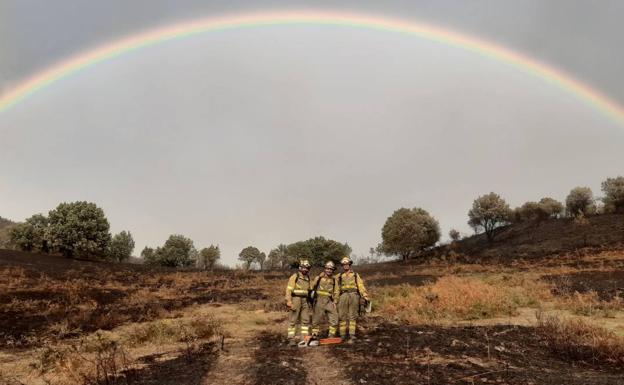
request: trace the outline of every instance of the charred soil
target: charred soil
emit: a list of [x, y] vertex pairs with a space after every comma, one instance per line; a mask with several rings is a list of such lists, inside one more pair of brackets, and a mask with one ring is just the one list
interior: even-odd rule
[[489, 383], [523, 385], [529, 384], [612, 385], [621, 384], [624, 377], [624, 368], [612, 366], [608, 363], [571, 361], [550, 351], [533, 328], [514, 326], [463, 327], [409, 326], [381, 323], [372, 329], [354, 345], [338, 345], [333, 351], [336, 358], [346, 363], [353, 383], [364, 384], [483, 384]]

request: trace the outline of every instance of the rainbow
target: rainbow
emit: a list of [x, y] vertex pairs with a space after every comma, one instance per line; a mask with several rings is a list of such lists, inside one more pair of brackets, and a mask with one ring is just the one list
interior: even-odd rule
[[561, 71], [527, 56], [485, 40], [432, 25], [412, 22], [391, 18], [341, 12], [301, 11], [249, 13], [206, 18], [159, 28], [118, 40], [72, 57], [36, 74], [0, 96], [0, 112], [4, 112], [35, 93], [81, 70], [130, 52], [165, 42], [209, 32], [280, 25], [332, 25], [391, 32], [410, 35], [466, 50], [504, 63], [535, 76], [561, 89], [574, 95], [583, 102], [610, 117], [620, 124], [624, 125], [624, 109], [617, 103], [596, 90]]

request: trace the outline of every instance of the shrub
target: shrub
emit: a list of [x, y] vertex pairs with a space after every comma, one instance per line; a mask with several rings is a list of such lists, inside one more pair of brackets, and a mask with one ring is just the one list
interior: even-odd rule
[[162, 345], [167, 343], [184, 342], [191, 337], [194, 339], [209, 339], [222, 334], [221, 325], [213, 318], [204, 316], [187, 319], [167, 319], [137, 324], [124, 334], [124, 340], [129, 344], [134, 346], [148, 344]]
[[478, 279], [453, 276], [444, 276], [434, 283], [430, 283], [419, 287], [414, 287], [406, 284], [383, 289], [374, 296], [379, 299], [381, 311], [388, 316], [397, 320], [414, 324], [442, 321], [450, 321], [487, 318], [504, 315], [513, 315], [518, 307], [529, 306], [537, 303], [544, 298], [550, 297], [550, 290], [545, 285], [529, 280], [518, 279], [509, 281], [508, 277], [504, 280], [488, 282]]
[[563, 320], [553, 316], [546, 317], [538, 315], [537, 331], [551, 351], [573, 360], [594, 362], [605, 361], [621, 367], [624, 363], [624, 338], [606, 329], [591, 324], [581, 319], [575, 319]]
[[131, 365], [125, 348], [116, 341], [106, 337], [98, 331], [93, 338], [87, 338], [66, 347], [47, 347], [40, 353], [37, 362], [32, 365], [38, 372], [44, 382], [53, 385], [124, 385], [129, 383], [125, 375]]

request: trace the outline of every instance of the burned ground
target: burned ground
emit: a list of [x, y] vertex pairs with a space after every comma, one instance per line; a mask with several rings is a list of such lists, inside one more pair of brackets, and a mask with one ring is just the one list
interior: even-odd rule
[[376, 286], [389, 286], [403, 284], [407, 284], [416, 286], [420, 286], [429, 283], [437, 281], [437, 276], [427, 275], [409, 275], [407, 274], [405, 275], [373, 278], [366, 281], [367, 285]]
[[484, 384], [489, 383], [522, 385], [529, 384], [612, 385], [621, 384], [624, 377], [624, 368], [606, 362], [592, 361], [573, 361], [550, 350], [534, 328], [514, 326], [450, 327], [426, 326], [412, 326], [380, 323], [361, 338], [357, 344], [336, 346], [332, 351], [335, 358], [346, 364], [353, 383], [368, 384]]
[[306, 383], [306, 364], [303, 360], [298, 347], [290, 347], [285, 344], [285, 339], [283, 334], [266, 332], [261, 334], [258, 338], [260, 344], [255, 353], [255, 362], [252, 370], [255, 385], [297, 385]]
[[609, 301], [619, 297], [624, 298], [624, 270], [615, 270], [613, 271], [585, 271], [561, 275], [552, 275], [546, 276], [543, 278], [553, 283], [555, 287], [554, 293], [561, 295], [565, 295], [576, 292], [585, 293], [592, 291], [597, 293], [599, 299], [605, 301]]
[[185, 351], [172, 358], [163, 358], [166, 354], [160, 353], [142, 357], [140, 363], [144, 365], [141, 369], [131, 369], [124, 372], [124, 381], [121, 381], [120, 385], [174, 385], [180, 384], [197, 385], [203, 384], [203, 380], [207, 372], [209, 372], [218, 357], [218, 351], [214, 344], [204, 344], [191, 350]]
[[265, 278], [247, 273], [222, 272], [218, 274], [207, 272], [178, 272], [167, 269], [154, 269], [144, 266], [78, 261], [59, 257], [0, 250], [0, 272], [4, 278], [0, 285], [0, 346], [24, 346], [46, 344], [50, 339], [67, 338], [101, 329], [108, 330], [130, 322], [143, 322], [167, 316], [175, 316], [175, 312], [192, 305], [215, 303], [238, 303], [267, 299]]
[[[501, 301], [502, 305], [514, 305], [500, 317], [516, 323], [522, 314], [529, 314], [533, 321], [518, 324], [534, 325], [536, 309], [544, 304], [556, 313], [571, 312], [571, 292], [597, 291], [600, 300], [612, 300], [624, 285], [624, 252], [583, 250], [547, 259], [519, 261], [505, 264], [465, 264], [439, 259], [426, 263], [404, 262], [357, 266], [372, 295], [377, 315], [359, 324], [360, 339], [356, 344], [302, 349], [284, 345], [286, 314], [283, 301], [283, 286], [291, 271], [271, 272], [221, 271], [217, 272], [183, 271], [134, 265], [69, 260], [59, 257], [0, 250], [0, 342], [0, 373], [14, 367], [13, 353], [31, 357], [22, 359], [24, 370], [14, 377], [24, 383], [33, 383], [27, 373], [28, 359], [37, 360], [37, 352], [50, 345], [61, 349], [93, 336], [99, 328], [120, 339], [132, 353], [133, 365], [124, 372], [128, 384], [306, 384], [322, 383], [328, 379], [337, 384], [544, 384], [599, 385], [623, 384], [624, 370], [620, 363], [593, 359], [594, 349], [553, 349], [537, 326], [499, 326], [489, 322], [499, 313], [478, 313], [477, 317], [454, 319], [474, 326], [446, 327], [442, 304], [455, 311], [467, 302], [459, 297], [453, 302], [444, 296], [453, 281], [482, 289], [481, 308], [500, 296], [510, 295], [510, 301]], [[125, 333], [149, 331], [151, 327], [182, 327], [192, 321], [217, 317], [225, 328], [225, 350], [215, 349], [214, 341], [207, 338], [195, 340], [189, 350], [177, 336], [162, 344], [157, 335], [134, 347]], [[416, 296], [427, 301], [420, 311], [438, 310], [440, 324], [424, 318], [405, 325], [383, 306], [392, 303], [396, 312], [408, 309]], [[543, 285], [546, 295], [531, 302], [523, 298], [535, 284]], [[614, 302], [609, 312], [610, 324], [622, 321], [622, 305]], [[515, 308], [529, 305], [517, 314]], [[345, 365], [336, 370], [336, 361]]]
[[445, 253], [451, 250], [457, 253], [472, 257], [461, 261], [468, 262], [491, 260], [496, 260], [502, 263], [509, 262], [522, 258], [527, 259], [538, 259], [550, 256], [563, 254], [586, 248], [613, 248], [621, 250], [624, 243], [624, 214], [607, 214], [588, 217], [588, 225], [579, 225], [570, 218], [549, 219], [539, 224], [527, 222], [514, 224], [496, 229], [494, 242], [489, 242], [484, 234], [477, 235], [466, 238], [449, 246], [447, 250], [439, 249], [433, 250], [433, 254]]

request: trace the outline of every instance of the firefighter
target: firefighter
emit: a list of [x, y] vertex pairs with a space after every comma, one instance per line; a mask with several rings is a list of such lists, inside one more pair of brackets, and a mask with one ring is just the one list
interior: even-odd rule
[[286, 304], [290, 311], [288, 330], [287, 334], [291, 345], [297, 345], [297, 340], [295, 339], [297, 326], [299, 323], [301, 330], [301, 338], [303, 339], [309, 335], [309, 328], [311, 309], [309, 302], [308, 302], [311, 285], [309, 274], [311, 265], [306, 259], [299, 262], [299, 271], [289, 278], [286, 290]]
[[352, 261], [347, 255], [340, 261], [344, 271], [337, 276], [337, 282], [340, 294], [338, 308], [340, 322], [339, 323], [340, 335], [345, 340], [348, 332], [350, 343], [356, 340], [356, 325], [359, 314], [360, 302], [361, 297], [368, 303], [370, 300], [362, 279], [359, 274], [352, 270]]
[[328, 337], [333, 339], [336, 335], [338, 324], [338, 318], [337, 303], [339, 296], [338, 286], [333, 275], [336, 268], [334, 262], [330, 261], [325, 264], [323, 272], [315, 278], [312, 284], [313, 302], [314, 300], [312, 327], [312, 335], [318, 339], [320, 332], [320, 325], [325, 314], [327, 314], [329, 325]]

